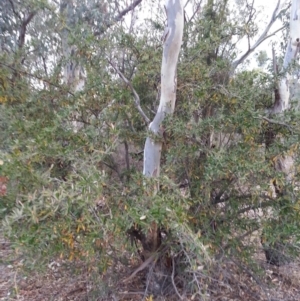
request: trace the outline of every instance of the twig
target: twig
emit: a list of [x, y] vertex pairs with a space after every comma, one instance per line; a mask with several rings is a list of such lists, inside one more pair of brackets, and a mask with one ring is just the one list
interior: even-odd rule
[[264, 116], [261, 117], [261, 118], [266, 121], [273, 124], [281, 125], [288, 128], [289, 132], [292, 134], [293, 134], [293, 130], [291, 126], [283, 122], [278, 121], [270, 119]]
[[15, 291], [17, 298], [17, 300], [20, 300], [19, 291], [16, 278], [17, 278], [17, 269], [14, 275], [14, 285]]
[[253, 210], [265, 208], [269, 207], [273, 205], [274, 205], [274, 200], [269, 200], [271, 201], [267, 201], [263, 203], [255, 205], [251, 205], [242, 209], [241, 209], [235, 214], [239, 215], [247, 212], [251, 210]]
[[122, 281], [124, 282], [128, 282], [128, 281], [133, 279], [136, 275], [139, 272], [143, 270], [154, 261], [157, 255], [157, 253], [155, 253], [153, 254], [137, 268], [129, 277]]
[[183, 300], [183, 298], [178, 291], [177, 287], [174, 280], [175, 272], [175, 265], [174, 256], [172, 256], [172, 276], [171, 274], [172, 283], [176, 293], [180, 300]]
[[149, 267], [149, 271], [147, 277], [146, 287], [144, 292], [142, 301], [145, 301], [148, 293], [148, 289], [152, 275], [153, 275], [153, 271], [155, 264], [156, 263], [152, 263], [150, 269]]
[[12, 0], [9, 0], [10, 3], [13, 11], [16, 16], [21, 20], [21, 16], [20, 15], [15, 9], [15, 8], [14, 4]]
[[18, 45], [19, 49], [23, 48], [24, 45], [26, 32], [27, 26], [35, 15], [37, 14], [37, 11], [31, 11], [28, 16], [23, 21], [21, 25], [20, 31], [19, 32]]
[[[202, 2], [201, 0], [199, 4], [198, 2], [198, 4], [195, 10], [194, 10], [193, 14], [189, 20], [188, 19], [187, 23], [190, 23], [194, 18], [198, 12], [202, 3]], [[189, 1], [187, 1], [186, 5], [183, 7], [185, 8]]]
[[110, 64], [123, 81], [128, 85], [132, 92], [133, 93], [135, 105], [141, 115], [147, 124], [151, 123], [150, 122], [150, 120], [144, 112], [140, 105], [140, 100], [139, 96], [136, 91], [133, 87], [131, 83], [117, 67], [110, 61], [109, 62]]
[[[12, 70], [12, 71], [17, 72], [26, 76], [28, 76], [36, 79], [48, 84], [49, 85], [54, 87], [59, 88], [59, 89], [64, 91], [61, 86], [52, 82], [47, 79], [41, 77], [25, 71], [23, 71], [14, 67], [1, 62], [0, 61], [0, 65], [4, 66]], [[76, 96], [73, 93], [67, 90], [65, 90], [67, 93], [73, 96]]]
[[127, 278], [124, 280], [123, 281], [123, 282], [127, 282], [135, 277], [137, 273], [143, 270], [148, 266], [154, 261], [158, 258], [158, 256], [164, 253], [168, 248], [168, 246], [165, 246], [160, 248], [155, 252], [146, 260]]

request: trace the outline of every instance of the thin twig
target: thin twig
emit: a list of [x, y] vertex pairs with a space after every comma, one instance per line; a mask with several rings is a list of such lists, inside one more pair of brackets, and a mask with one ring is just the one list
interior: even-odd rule
[[9, 0], [10, 3], [13, 11], [16, 16], [21, 20], [21, 16], [20, 15], [15, 9], [15, 8], [14, 4], [12, 0]]
[[151, 268], [150, 266], [149, 271], [147, 277], [146, 287], [144, 292], [142, 301], [146, 300], [147, 295], [148, 293], [148, 289], [152, 275], [153, 275], [153, 272], [155, 265], [154, 261], [151, 265]]
[[25, 71], [18, 69], [14, 67], [1, 62], [0, 61], [0, 65], [4, 66], [10, 69], [15, 72], [17, 72], [26, 76], [28, 76], [34, 78], [50, 85], [51, 86], [58, 88], [61, 90], [62, 90], [73, 96], [76, 96], [73, 93], [67, 90], [65, 90], [59, 85], [52, 82], [47, 79], [41, 77]]
[[180, 300], [183, 300], [183, 298], [178, 291], [177, 287], [174, 280], [175, 272], [175, 265], [174, 256], [172, 256], [172, 276], [171, 274], [172, 283], [176, 293]]
[[255, 205], [251, 205], [241, 209], [238, 211], [237, 211], [236, 215], [239, 215], [247, 212], [251, 210], [256, 210], [269, 207], [273, 205], [274, 205], [274, 200], [272, 199], [270, 200], [260, 204]]
[[128, 282], [128, 281], [133, 279], [136, 275], [139, 272], [143, 270], [154, 261], [157, 255], [157, 253], [155, 253], [153, 254], [137, 268], [131, 275], [124, 280], [122, 281], [124, 282]]
[[150, 122], [150, 120], [144, 112], [140, 105], [140, 98], [138, 94], [134, 88], [131, 83], [117, 67], [110, 61], [109, 62], [110, 64], [123, 81], [128, 85], [132, 92], [133, 93], [135, 105], [141, 115], [147, 124], [151, 123]]
[[[188, 19], [187, 23], [190, 23], [194, 18], [198, 12], [202, 3], [202, 1], [199, 3], [198, 4], [196, 8], [193, 13], [193, 14], [189, 20]], [[185, 6], [189, 3], [187, 2]]]
[[287, 128], [291, 134], [293, 134], [293, 130], [291, 126], [283, 122], [278, 121], [270, 119], [264, 116], [261, 117], [261, 118], [266, 121], [273, 124], [282, 125], [282, 126], [287, 127]]
[[19, 289], [18, 290], [17, 279], [16, 281], [17, 277], [17, 273], [18, 271], [17, 269], [14, 275], [14, 287], [17, 298], [17, 300], [20, 300]]

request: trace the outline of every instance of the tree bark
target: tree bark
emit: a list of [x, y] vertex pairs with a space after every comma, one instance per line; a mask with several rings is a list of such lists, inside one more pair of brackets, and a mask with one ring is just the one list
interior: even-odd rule
[[165, 8], [167, 16], [167, 25], [163, 37], [164, 44], [161, 71], [161, 94], [159, 107], [155, 116], [149, 127], [149, 135], [146, 141], [144, 149], [144, 165], [143, 174], [147, 177], [158, 177], [160, 173], [160, 164], [163, 136], [163, 121], [168, 115], [172, 115], [174, 111], [176, 98], [177, 78], [176, 72], [179, 54], [182, 42], [184, 19], [183, 4], [181, 0], [167, 0], [165, 4]]

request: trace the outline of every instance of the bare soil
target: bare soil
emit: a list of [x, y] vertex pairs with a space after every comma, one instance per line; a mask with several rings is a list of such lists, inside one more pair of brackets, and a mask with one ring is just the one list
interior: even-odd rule
[[23, 258], [12, 250], [9, 242], [1, 238], [0, 241], [0, 300], [17, 301], [46, 301], [50, 300], [57, 301], [88, 301], [87, 280], [87, 273], [83, 273], [79, 275], [74, 274], [70, 269], [64, 266], [62, 262], [53, 262], [48, 265], [46, 272], [41, 273], [33, 272], [29, 274], [23, 270]]
[[[180, 300], [176, 294], [170, 297], [156, 297], [144, 295], [143, 285], [144, 277], [143, 273], [139, 273], [134, 280], [129, 283], [127, 287], [120, 285], [103, 296], [101, 290], [106, 290], [101, 284], [101, 275], [98, 275], [98, 283], [91, 281], [91, 274], [82, 262], [75, 262], [76, 269], [72, 268], [70, 264], [65, 264], [62, 260], [54, 261], [49, 264], [44, 272], [33, 272], [29, 273], [24, 271], [22, 256], [13, 251], [10, 243], [2, 237], [0, 239], [0, 300], [17, 301], [98, 301], [144, 300], [151, 301], [160, 300]], [[216, 301], [246, 301], [250, 300], [275, 301], [300, 301], [300, 264], [294, 263], [280, 267], [275, 267], [264, 263], [264, 259], [261, 253], [257, 260], [261, 260], [261, 264], [266, 272], [266, 282], [270, 286], [261, 285], [246, 271], [243, 275], [239, 274], [232, 275], [232, 287], [228, 287], [223, 290], [216, 289], [217, 293], [211, 296], [207, 296], [207, 300]], [[186, 296], [181, 300], [203, 300], [198, 296]], [[247, 294], [247, 290], [251, 287], [252, 295]], [[74, 271], [82, 270], [80, 274]], [[253, 293], [257, 290], [257, 294]]]

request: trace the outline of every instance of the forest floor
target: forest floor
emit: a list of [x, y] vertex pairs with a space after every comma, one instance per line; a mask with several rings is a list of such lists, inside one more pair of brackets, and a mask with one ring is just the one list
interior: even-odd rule
[[[105, 290], [99, 283], [100, 275], [98, 278], [98, 284], [92, 283], [90, 274], [83, 264], [79, 262], [75, 263], [77, 269], [66, 264], [62, 261], [54, 261], [48, 265], [46, 269], [42, 272], [26, 272], [23, 268], [23, 262], [22, 255], [16, 253], [12, 248], [9, 242], [0, 236], [0, 301], [90, 301], [101, 301], [142, 300], [149, 301], [176, 300], [180, 300], [174, 292], [174, 297], [155, 297], [149, 296], [146, 298], [143, 291], [140, 286], [142, 277], [137, 275], [137, 279], [130, 284], [131, 288], [121, 287], [110, 293], [108, 297], [98, 297], [105, 294], [101, 291], [101, 287]], [[235, 278], [239, 277], [240, 289], [234, 288], [225, 290], [221, 293], [207, 298], [208, 301], [246, 301], [250, 300], [275, 301], [300, 301], [300, 265], [295, 263], [280, 267], [276, 267], [263, 263], [267, 275], [269, 286], [261, 287], [250, 275], [234, 275]], [[258, 294], [249, 298], [243, 292], [243, 288], [252, 285], [257, 285], [257, 290]], [[193, 298], [188, 297], [181, 300], [201, 300], [200, 296]], [[135, 282], [140, 283], [136, 285], [136, 290], [132, 290]], [[80, 274], [74, 270], [81, 270]]]

